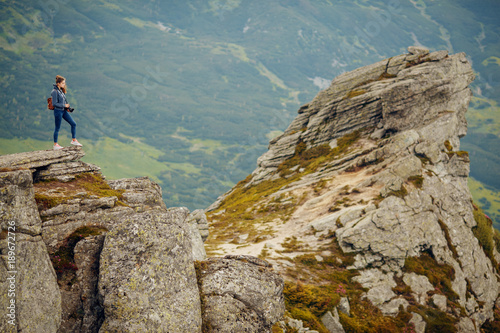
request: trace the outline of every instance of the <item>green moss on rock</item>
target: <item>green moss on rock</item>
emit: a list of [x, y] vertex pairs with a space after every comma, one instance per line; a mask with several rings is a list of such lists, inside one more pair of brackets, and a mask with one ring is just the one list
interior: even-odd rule
[[444, 145], [448, 152], [452, 152], [453, 151], [453, 147], [450, 142], [451, 141], [447, 140], [444, 143]]
[[455, 278], [455, 272], [452, 266], [445, 264], [438, 264], [430, 251], [424, 252], [418, 257], [407, 257], [405, 261], [404, 272], [412, 272], [417, 274], [426, 276], [437, 291], [447, 296], [448, 299], [452, 301], [458, 301], [459, 297], [452, 288], [452, 282]]
[[89, 173], [85, 173], [74, 177], [76, 178], [68, 182], [64, 182], [57, 180], [45, 181], [34, 184], [35, 194], [35, 198], [39, 210], [46, 210], [78, 197], [83, 197], [96, 196], [100, 198], [116, 196], [119, 200], [116, 204], [125, 205], [122, 201], [125, 190], [113, 190], [100, 175]]
[[357, 89], [359, 90], [353, 90], [346, 94], [345, 99], [348, 99], [362, 95], [366, 93], [366, 90], [362, 89]]
[[421, 189], [423, 185], [424, 178], [420, 175], [416, 175], [418, 176], [410, 176], [408, 179], [408, 181], [412, 183], [416, 188]]

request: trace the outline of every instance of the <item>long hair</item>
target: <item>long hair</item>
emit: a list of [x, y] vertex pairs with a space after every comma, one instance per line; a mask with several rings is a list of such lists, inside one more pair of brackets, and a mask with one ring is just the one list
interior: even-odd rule
[[[63, 76], [57, 75], [56, 76], [56, 85], [63, 81], [65, 81], [65, 78]], [[62, 87], [60, 89], [64, 92], [62, 93], [66, 93], [66, 87]]]

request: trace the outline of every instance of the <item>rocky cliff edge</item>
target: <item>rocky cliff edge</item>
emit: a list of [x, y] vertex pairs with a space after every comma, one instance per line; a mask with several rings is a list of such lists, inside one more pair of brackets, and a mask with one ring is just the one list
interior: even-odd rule
[[285, 296], [289, 321], [281, 329], [287, 332], [306, 326], [319, 332], [364, 332], [368, 331], [407, 332], [470, 332], [493, 331], [500, 326], [498, 248], [500, 238], [489, 220], [473, 202], [468, 187], [469, 155], [460, 149], [460, 137], [466, 135], [467, 125], [465, 115], [472, 93], [468, 86], [475, 77], [464, 53], [450, 55], [445, 51], [431, 52], [421, 47], [410, 47], [407, 54], [399, 55], [339, 76], [311, 102], [301, 107], [296, 118], [284, 133], [270, 142], [269, 150], [259, 158], [257, 170], [209, 207], [210, 236], [206, 244], [209, 253], [222, 255], [226, 253], [256, 255], [269, 261], [286, 277]]
[[202, 210], [190, 212], [185, 208], [167, 208], [162, 200], [160, 187], [146, 177], [106, 181], [97, 166], [79, 161], [84, 154], [81, 148], [73, 147], [55, 151], [50, 150], [0, 156], [0, 246], [2, 261], [0, 268], [0, 307], [9, 313], [8, 320], [0, 320], [0, 332], [233, 332], [239, 331], [254, 332], [266, 331], [283, 316], [283, 280], [265, 261], [248, 256], [213, 258], [207, 260], [203, 242], [208, 236], [207, 218]]

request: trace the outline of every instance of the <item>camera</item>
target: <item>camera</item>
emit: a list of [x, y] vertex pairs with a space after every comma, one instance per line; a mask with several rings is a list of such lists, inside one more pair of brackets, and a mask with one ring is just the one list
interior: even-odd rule
[[73, 112], [74, 110], [75, 109], [70, 107], [65, 109], [69, 112]]

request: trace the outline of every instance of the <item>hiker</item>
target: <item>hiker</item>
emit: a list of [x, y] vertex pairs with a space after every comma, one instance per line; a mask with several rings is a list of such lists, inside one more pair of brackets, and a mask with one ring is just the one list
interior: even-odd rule
[[71, 145], [78, 146], [83, 146], [76, 139], [76, 123], [73, 119], [69, 113], [73, 111], [73, 110], [68, 103], [65, 95], [66, 91], [66, 85], [65, 78], [57, 74], [56, 79], [56, 84], [54, 84], [54, 88], [51, 93], [52, 101], [54, 108], [55, 128], [53, 138], [54, 136], [54, 143], [53, 150], [58, 150], [64, 148], [58, 144], [58, 136], [61, 124], [62, 118], [71, 125], [71, 130], [72, 138]]

